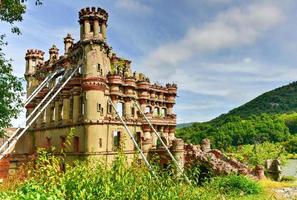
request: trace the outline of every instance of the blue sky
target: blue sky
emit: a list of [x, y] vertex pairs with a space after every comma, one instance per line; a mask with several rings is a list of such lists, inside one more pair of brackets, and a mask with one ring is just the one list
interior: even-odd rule
[[[27, 11], [22, 22], [18, 24], [23, 34], [19, 36], [8, 34], [6, 38], [9, 44], [5, 49], [7, 57], [12, 58], [15, 74], [22, 76], [25, 68], [25, 62], [24, 57], [26, 49], [35, 48], [44, 50], [48, 59], [48, 49], [55, 43], [63, 54], [63, 38], [67, 33], [71, 33], [77, 42], [79, 38], [78, 12], [82, 7], [92, 6], [101, 7], [109, 11], [108, 32], [108, 43], [117, 54], [132, 60], [132, 69], [148, 74], [152, 80], [161, 83], [174, 82], [178, 84], [178, 96], [175, 111], [178, 116], [178, 123], [209, 120], [242, 104], [267, 91], [297, 80], [297, 12], [297, 2], [292, 0], [182, 0], [99, 0], [43, 1], [43, 6], [35, 6], [32, 0], [28, 0], [27, 5]], [[10, 26], [2, 22], [0, 33], [9, 33]], [[19, 119], [12, 121], [16, 127], [21, 124], [22, 115]]]

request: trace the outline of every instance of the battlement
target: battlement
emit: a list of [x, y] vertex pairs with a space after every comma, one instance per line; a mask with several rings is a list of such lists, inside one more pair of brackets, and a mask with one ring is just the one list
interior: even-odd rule
[[[164, 85], [151, 83], [149, 77], [142, 73], [133, 72], [130, 60], [118, 56], [106, 42], [106, 32], [108, 13], [100, 8], [91, 7], [82, 9], [79, 13], [80, 38], [76, 43], [69, 33], [63, 38], [64, 46], [64, 55], [59, 57], [59, 50], [55, 44], [48, 49], [50, 59], [43, 61], [44, 51], [29, 49], [26, 54], [26, 71], [25, 75], [27, 82], [27, 97], [48, 77], [51, 77], [27, 107], [28, 115], [51, 90], [55, 91], [61, 86], [60, 81], [64, 82], [63, 73], [49, 76], [63, 68], [65, 72], [76, 66], [80, 67], [52, 102], [51, 101], [32, 125], [30, 131], [39, 137], [34, 138], [34, 144], [38, 147], [54, 145], [59, 148], [66, 133], [74, 126], [77, 130], [75, 137], [75, 150], [73, 155], [84, 153], [100, 155], [113, 155], [118, 148], [122, 148], [126, 151], [135, 152], [134, 144], [129, 142], [120, 146], [118, 141], [126, 139], [126, 133], [118, 116], [122, 116], [130, 130], [134, 131], [141, 146], [146, 152], [157, 148], [157, 140], [153, 129], [147, 124], [144, 115], [149, 119], [154, 127], [162, 136], [166, 144], [170, 146], [175, 138], [176, 116], [173, 111], [177, 88], [176, 84], [170, 84]], [[174, 152], [181, 155], [182, 141], [174, 141]]]
[[97, 7], [99, 8], [93, 7], [86, 7], [88, 8], [84, 8], [80, 10], [79, 14], [80, 24], [84, 19], [88, 18], [86, 19], [99, 19], [105, 21], [109, 20], [108, 19], [108, 14], [104, 9]]
[[108, 14], [104, 9], [92, 7], [91, 8], [87, 7], [80, 10], [79, 15], [79, 22], [81, 26], [80, 37], [81, 35], [81, 40], [88, 40], [92, 39], [101, 40], [105, 41], [107, 37], [106, 36], [106, 30], [107, 26]]
[[39, 59], [43, 60], [44, 58], [44, 52], [42, 50], [34, 49], [28, 49], [26, 53], [25, 58], [27, 60], [32, 58], [35, 59]]

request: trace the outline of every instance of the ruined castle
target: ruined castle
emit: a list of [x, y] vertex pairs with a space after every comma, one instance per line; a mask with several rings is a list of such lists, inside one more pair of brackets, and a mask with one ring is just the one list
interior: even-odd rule
[[[148, 77], [141, 73], [133, 72], [131, 68], [131, 61], [117, 56], [107, 42], [107, 28], [108, 14], [103, 8], [83, 8], [79, 13], [80, 39], [76, 43], [69, 33], [64, 39], [64, 53], [59, 56], [59, 50], [54, 44], [49, 50], [49, 59], [45, 61], [43, 50], [29, 49], [25, 55], [26, 65], [25, 76], [27, 83], [27, 96], [30, 97], [48, 76], [60, 70], [78, 69], [75, 73], [54, 99], [42, 110], [26, 131], [17, 141], [12, 150], [0, 163], [0, 178], [6, 176], [9, 169], [14, 170], [23, 162], [27, 161], [37, 148], [48, 148], [55, 147], [56, 153], [65, 152], [69, 160], [82, 159], [93, 157], [102, 159], [107, 163], [111, 163], [120, 148], [130, 161], [139, 155], [135, 145], [129, 137], [121, 119], [122, 118], [142, 151], [145, 157], [156, 154], [160, 156], [161, 165], [167, 165], [170, 161], [162, 142], [168, 147], [181, 167], [185, 164], [194, 164], [198, 161], [210, 167], [219, 174], [235, 172], [246, 174], [253, 174], [245, 165], [226, 157], [219, 150], [211, 150], [209, 142], [205, 140], [201, 146], [197, 145], [185, 144], [182, 140], [175, 137], [176, 119], [173, 109], [177, 92], [177, 86], [173, 84], [160, 85], [151, 83]], [[31, 114], [33, 110], [41, 104], [46, 95], [55, 90], [57, 85], [61, 84], [64, 75], [58, 75], [47, 83], [26, 106], [27, 116]], [[71, 146], [65, 144], [69, 132], [73, 132]], [[155, 129], [161, 136], [161, 140], [154, 134]], [[132, 102], [137, 102], [138, 107]], [[16, 137], [11, 137], [12, 142]], [[16, 130], [10, 130], [11, 134]]]
[[[131, 61], [117, 56], [107, 42], [107, 30], [108, 14], [104, 9], [91, 7], [83, 9], [79, 12], [80, 40], [75, 42], [69, 33], [64, 39], [64, 54], [59, 55], [59, 50], [54, 44], [49, 50], [49, 59], [45, 61], [43, 50], [29, 49], [25, 55], [26, 63], [25, 77], [27, 82], [27, 96], [29, 96], [48, 75], [61, 67], [65, 69], [80, 66], [78, 70], [56, 98], [47, 107], [17, 144], [13, 153], [16, 160], [33, 153], [37, 147], [48, 148], [52, 146], [56, 147], [57, 151], [65, 147], [65, 140], [71, 128], [76, 128], [71, 147], [64, 150], [71, 157], [87, 157], [94, 156], [101, 157], [108, 162], [112, 161], [120, 147], [130, 160], [137, 152], [118, 117], [108, 100], [110, 98], [127, 125], [136, 138], [138, 144], [146, 155], [151, 151], [158, 151], [158, 139], [132, 102], [132, 100], [136, 100], [157, 131], [162, 135], [163, 140], [168, 146], [175, 142], [178, 147], [175, 137], [176, 116], [173, 112], [177, 88], [175, 84], [160, 85], [151, 83], [148, 77], [141, 73], [132, 72]], [[58, 76], [49, 83], [26, 107], [28, 116], [31, 112], [40, 102], [51, 88], [57, 84]]]

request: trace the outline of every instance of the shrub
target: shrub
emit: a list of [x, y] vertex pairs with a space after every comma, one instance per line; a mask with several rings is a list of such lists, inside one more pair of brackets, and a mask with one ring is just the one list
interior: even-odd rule
[[238, 175], [227, 175], [229, 176], [219, 177], [213, 178], [210, 182], [205, 184], [206, 187], [215, 190], [219, 191], [220, 194], [224, 194], [228, 196], [239, 196], [257, 194], [261, 193], [262, 189], [260, 185], [254, 181], [244, 176]]
[[278, 143], [274, 143], [264, 142], [265, 143], [254, 145], [246, 145], [240, 146], [232, 150], [231, 150], [233, 154], [231, 155], [242, 162], [248, 163], [250, 165], [264, 165], [266, 160], [269, 159], [280, 159], [282, 163], [286, 163], [286, 156], [287, 154], [282, 145]]
[[191, 180], [192, 184], [194, 184], [198, 186], [200, 186], [205, 182], [207, 182], [210, 178], [214, 176], [213, 173], [212, 169], [208, 168], [207, 166], [203, 165], [198, 162], [194, 163], [192, 163], [191, 166], [186, 166], [185, 168], [185, 172], [188, 178]]

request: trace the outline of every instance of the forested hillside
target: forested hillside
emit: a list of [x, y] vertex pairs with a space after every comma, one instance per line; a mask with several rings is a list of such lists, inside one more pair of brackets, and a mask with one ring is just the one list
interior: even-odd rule
[[211, 121], [221, 120], [221, 118], [225, 118], [227, 116], [239, 116], [243, 118], [246, 118], [252, 115], [259, 115], [263, 113], [272, 114], [277, 114], [290, 113], [297, 112], [297, 82], [293, 82], [285, 86], [280, 87], [271, 91], [265, 93], [259, 96], [247, 103], [241, 106], [230, 111], [228, 114], [222, 115]]
[[[265, 93], [259, 96], [253, 100], [239, 107], [232, 110], [228, 113], [220, 116], [208, 122], [198, 123], [192, 123], [192, 125], [177, 130], [177, 136], [182, 138], [188, 142], [197, 144], [204, 138], [208, 138], [212, 140], [214, 147], [226, 149], [230, 146], [236, 146], [246, 144], [254, 144], [261, 143], [266, 141], [271, 142], [280, 142], [289, 144], [292, 146], [297, 139], [295, 135], [297, 132], [297, 82], [292, 83], [287, 85]], [[295, 149], [297, 148], [287, 147], [290, 149]]]

